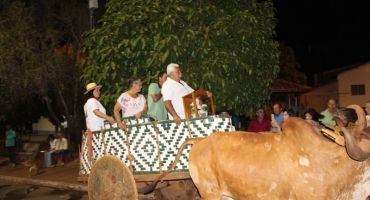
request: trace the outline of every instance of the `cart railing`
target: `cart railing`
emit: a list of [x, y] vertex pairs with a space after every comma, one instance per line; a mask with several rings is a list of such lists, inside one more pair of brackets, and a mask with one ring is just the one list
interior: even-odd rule
[[[214, 132], [231, 130], [231, 122], [230, 118], [223, 116], [210, 116], [188, 119], [183, 119], [181, 124], [177, 127], [173, 120], [167, 120], [150, 122], [148, 115], [143, 115], [139, 120], [134, 117], [123, 118], [128, 122], [127, 133], [117, 128], [117, 123], [113, 124], [105, 123], [105, 129], [101, 131], [92, 132], [92, 159], [89, 159], [89, 144], [88, 139], [89, 135], [87, 134], [84, 140], [81, 153], [81, 164], [80, 175], [86, 175], [90, 173], [93, 162], [105, 155], [114, 155], [120, 159], [131, 169], [134, 174], [155, 174], [168, 169], [174, 160], [178, 149], [186, 139], [196, 137], [206, 137]], [[188, 171], [188, 154], [191, 147], [187, 147], [183, 152], [181, 158], [173, 171], [175, 172]]]

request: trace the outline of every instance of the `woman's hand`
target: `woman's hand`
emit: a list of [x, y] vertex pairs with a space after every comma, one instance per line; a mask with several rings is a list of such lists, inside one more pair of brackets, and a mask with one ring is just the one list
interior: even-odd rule
[[138, 120], [140, 118], [141, 114], [141, 112], [139, 112], [134, 115]]
[[110, 122], [111, 125], [112, 123], [113, 125], [114, 121], [113, 117], [107, 116], [106, 120]]
[[123, 122], [118, 122], [118, 126], [121, 130], [125, 130], [126, 128], [126, 121], [121, 121]]

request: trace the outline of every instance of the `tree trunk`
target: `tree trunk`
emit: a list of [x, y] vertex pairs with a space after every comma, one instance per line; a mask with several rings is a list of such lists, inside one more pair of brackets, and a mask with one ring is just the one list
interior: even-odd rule
[[57, 116], [56, 116], [52, 107], [51, 106], [51, 99], [49, 97], [45, 96], [43, 96], [43, 98], [46, 102], [48, 110], [50, 115], [56, 123], [59, 128], [60, 126], [62, 134], [65, 134], [65, 130]]

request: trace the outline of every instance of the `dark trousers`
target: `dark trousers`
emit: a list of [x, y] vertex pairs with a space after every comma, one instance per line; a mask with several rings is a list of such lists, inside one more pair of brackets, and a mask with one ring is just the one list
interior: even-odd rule
[[68, 154], [68, 150], [59, 150], [59, 151], [60, 152], [56, 153], [57, 151], [53, 151], [55, 152], [51, 153], [52, 164], [55, 164], [53, 165], [57, 164], [57, 162], [55, 158], [55, 154], [61, 154], [62, 156], [62, 162], [65, 163], [65, 156], [67, 152]]
[[5, 147], [7, 148], [7, 152], [9, 157], [10, 163], [14, 163], [14, 164], [16, 163], [15, 154], [15, 147], [13, 146], [7, 146], [9, 147]]

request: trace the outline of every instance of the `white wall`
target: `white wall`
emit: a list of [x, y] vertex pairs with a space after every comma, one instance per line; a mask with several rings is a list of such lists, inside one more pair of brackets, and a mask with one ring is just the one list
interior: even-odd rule
[[33, 132], [44, 133], [49, 133], [53, 132], [54, 133], [56, 129], [54, 125], [50, 122], [48, 118], [42, 117], [41, 116], [38, 122], [39, 123], [33, 123]]
[[309, 92], [301, 95], [301, 102], [305, 107], [306, 108], [311, 108], [315, 109], [317, 112], [321, 112], [326, 109], [327, 109], [327, 101], [329, 98], [333, 98], [338, 99], [338, 82], [331, 82], [333, 83], [326, 84], [318, 87], [312, 88], [313, 89]]
[[[358, 67], [341, 73], [337, 76], [338, 82], [339, 103], [339, 107], [344, 107], [351, 104], [357, 104], [363, 107], [365, 106], [366, 102], [370, 101], [370, 63], [368, 63]], [[351, 85], [363, 85], [361, 84], [365, 85], [365, 95], [351, 95]]]

